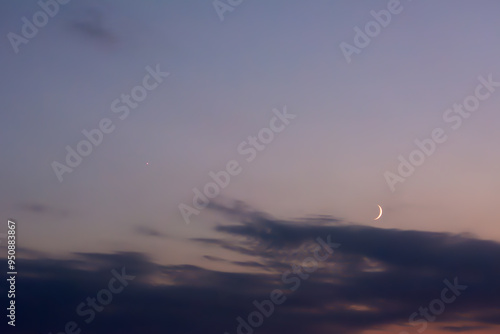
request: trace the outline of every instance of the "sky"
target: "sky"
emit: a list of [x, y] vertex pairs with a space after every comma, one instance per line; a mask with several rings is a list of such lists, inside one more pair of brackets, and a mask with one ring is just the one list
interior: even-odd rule
[[[8, 220], [16, 222], [16, 327], [2, 321], [7, 333], [251, 333], [440, 334], [450, 333], [491, 334], [500, 330], [500, 237], [498, 195], [500, 189], [498, 143], [500, 87], [498, 20], [499, 3], [493, 0], [273, 1], [218, 0], [212, 1], [26, 0], [0, 3], [0, 96], [1, 208], [0, 246], [6, 269]], [[0, 285], [1, 296], [8, 296], [9, 285]], [[4, 307], [13, 298], [2, 297]]]

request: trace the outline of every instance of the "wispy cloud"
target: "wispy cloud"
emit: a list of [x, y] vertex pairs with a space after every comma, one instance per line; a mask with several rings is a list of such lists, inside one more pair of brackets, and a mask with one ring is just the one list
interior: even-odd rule
[[134, 232], [141, 235], [151, 237], [158, 237], [163, 238], [167, 237], [167, 235], [154, 228], [142, 225], [138, 226], [137, 226], [134, 228]]

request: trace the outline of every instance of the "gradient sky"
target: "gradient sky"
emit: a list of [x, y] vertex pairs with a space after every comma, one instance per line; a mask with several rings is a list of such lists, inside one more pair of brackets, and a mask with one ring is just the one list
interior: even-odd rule
[[[236, 318], [253, 311], [252, 299], [262, 299], [281, 284], [280, 276], [296, 260], [285, 255], [300, 253], [318, 238], [329, 235], [342, 245], [256, 333], [327, 332], [354, 334], [417, 332], [407, 321], [410, 314], [439, 295], [445, 279], [457, 277], [471, 287], [425, 330], [429, 334], [464, 332], [470, 334], [498, 333], [500, 322], [499, 289], [500, 237], [498, 196], [500, 189], [498, 144], [500, 86], [455, 131], [443, 118], [445, 111], [475, 92], [481, 77], [500, 81], [499, 2], [491, 0], [461, 1], [401, 0], [401, 12], [348, 63], [339, 46], [343, 42], [354, 45], [355, 29], [374, 19], [369, 12], [387, 9], [388, 1], [244, 1], [220, 19], [211, 1], [123, 1], [71, 0], [16, 53], [7, 37], [9, 32], [21, 34], [22, 20], [41, 10], [36, 1], [1, 2], [0, 8], [1, 125], [0, 137], [2, 160], [0, 204], [3, 222], [0, 231], [5, 234], [7, 217], [17, 220], [19, 254], [25, 261], [19, 275], [19, 333], [58, 333], [75, 314], [75, 306], [108, 282], [112, 268], [127, 266], [138, 277], [92, 324], [82, 326], [82, 333], [236, 333]], [[239, 162], [243, 170], [187, 225], [178, 209], [181, 203], [192, 206], [193, 188], [203, 189], [212, 172], [223, 170], [231, 159]], [[116, 128], [60, 183], [50, 164], [65, 161], [67, 144], [74, 149], [84, 137], [81, 130], [95, 129], [103, 118], [110, 118]], [[392, 192], [383, 173], [397, 173], [399, 155], [407, 158], [417, 147], [413, 141], [429, 138], [435, 128], [442, 128], [448, 138]], [[149, 66], [170, 73], [123, 121], [112, 111], [111, 103], [141, 84]], [[250, 163], [238, 150], [238, 145], [268, 126], [276, 111], [286, 110], [296, 116]], [[374, 222], [379, 204], [385, 209], [382, 218]], [[46, 290], [55, 286], [54, 298]]]

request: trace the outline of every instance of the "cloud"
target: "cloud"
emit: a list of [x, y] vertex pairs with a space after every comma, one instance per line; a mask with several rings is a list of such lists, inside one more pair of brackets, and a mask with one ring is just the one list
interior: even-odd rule
[[49, 207], [42, 204], [36, 203], [32, 203], [30, 204], [26, 204], [21, 207], [26, 211], [27, 211], [39, 214], [41, 213], [45, 213], [49, 211], [50, 211]]
[[228, 262], [228, 261], [222, 258], [214, 256], [206, 255], [203, 256], [203, 257], [208, 260], [216, 262]]
[[72, 19], [70, 26], [74, 31], [79, 33], [82, 35], [94, 40], [102, 42], [106, 44], [114, 44], [119, 40], [106, 23], [107, 22], [105, 13], [102, 9], [94, 8], [86, 8], [78, 13], [78, 15]]
[[153, 228], [146, 226], [137, 226], [134, 228], [134, 232], [144, 236], [155, 237], [165, 238], [168, 236], [167, 235]]
[[22, 203], [17, 205], [17, 208], [21, 210], [22, 211], [32, 213], [38, 215], [48, 215], [64, 217], [68, 215], [68, 212], [66, 211], [61, 210], [39, 202], [31, 202], [29, 203]]
[[475, 330], [480, 330], [488, 328], [485, 326], [445, 326], [441, 328], [444, 330], [454, 332], [465, 332]]
[[[155, 263], [140, 253], [98, 254], [79, 253], [66, 260], [53, 260], [44, 257], [23, 260], [23, 276], [16, 302], [19, 306], [19, 319], [32, 319], [16, 326], [19, 333], [61, 331], [68, 320], [75, 320], [85, 333], [208, 333], [236, 333], [238, 316], [245, 317], [255, 309], [252, 301], [268, 299], [271, 291], [282, 288], [288, 298], [258, 329], [258, 333], [303, 332], [314, 334], [329, 332], [354, 334], [364, 330], [393, 325], [406, 325], [411, 314], [440, 296], [444, 279], [458, 278], [459, 282], [468, 286], [467, 290], [437, 318], [437, 324], [450, 331], [464, 331], [495, 326], [500, 320], [500, 288], [500, 244], [459, 235], [377, 228], [339, 223], [335, 220], [314, 224], [306, 219], [278, 220], [249, 209], [212, 208], [235, 219], [229, 224], [216, 226], [216, 230], [225, 235], [224, 239], [197, 239], [192, 241], [212, 247], [224, 249], [253, 260], [231, 261], [244, 267], [266, 269], [261, 272], [223, 272], [191, 265], [164, 265]], [[123, 293], [115, 297], [112, 303], [96, 315], [96, 320], [87, 326], [75, 312], [76, 305], [105, 288], [110, 278], [110, 271], [124, 267], [137, 277]], [[296, 291], [290, 291], [291, 284], [282, 282], [282, 273], [311, 255], [311, 246], [319, 236], [327, 241], [328, 237], [342, 246], [304, 280]], [[206, 256], [208, 260], [227, 261], [220, 258]], [[476, 323], [475, 327], [466, 327], [464, 323]]]

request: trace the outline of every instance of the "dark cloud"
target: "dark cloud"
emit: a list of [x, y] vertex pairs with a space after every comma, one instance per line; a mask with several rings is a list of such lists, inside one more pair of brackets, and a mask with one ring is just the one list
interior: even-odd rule
[[[273, 289], [283, 289], [287, 299], [282, 305], [275, 305], [275, 311], [259, 329], [258, 333], [296, 332], [319, 333], [329, 332], [354, 334], [370, 328], [407, 323], [410, 315], [440, 296], [446, 278], [453, 283], [455, 277], [468, 288], [435, 319], [447, 330], [457, 332], [489, 327], [499, 322], [500, 245], [493, 242], [449, 234], [374, 228], [332, 222], [316, 224], [306, 219], [283, 221], [255, 212], [221, 208], [220, 212], [232, 215], [232, 224], [219, 225], [216, 229], [228, 237], [223, 239], [195, 239], [209, 247], [222, 247], [240, 255], [253, 256], [255, 260], [231, 262], [250, 269], [263, 269], [259, 273], [223, 272], [190, 265], [158, 265], [143, 255], [135, 253], [101, 254], [76, 254], [72, 259], [54, 260], [43, 257], [23, 260], [23, 276], [19, 275], [17, 303], [19, 307], [17, 333], [54, 333], [62, 331], [67, 321], [74, 320], [87, 333], [236, 333], [237, 317], [246, 318], [255, 308], [252, 302], [268, 299]], [[136, 279], [87, 325], [75, 312], [76, 306], [107, 286], [112, 270], [123, 268]], [[338, 243], [340, 247], [305, 279], [301, 280], [297, 291], [291, 291], [292, 281], [282, 281], [282, 274], [309, 257], [318, 238]], [[463, 323], [478, 323], [477, 327], [463, 327]], [[206, 256], [208, 260], [227, 261], [220, 258]], [[418, 327], [408, 327], [407, 331], [414, 332]]]
[[440, 327], [444, 330], [452, 332], [465, 332], [475, 330], [480, 330], [488, 328], [484, 326], [443, 326], [445, 327]]
[[153, 228], [147, 226], [143, 226], [141, 225], [142, 226], [137, 226], [134, 228], [134, 232], [139, 234], [142, 235], [152, 237], [158, 237], [163, 238], [167, 237], [166, 234], [163, 233]]
[[30, 204], [26, 204], [22, 206], [23, 209], [31, 212], [40, 214], [41, 213], [45, 213], [49, 211], [49, 208], [46, 206], [42, 204], [34, 203]]
[[31, 213], [39, 215], [50, 215], [55, 216], [64, 217], [68, 215], [67, 211], [60, 210], [56, 208], [50, 206], [39, 202], [32, 202], [28, 203], [22, 203], [18, 205], [16, 207], [22, 211]]
[[204, 255], [203, 257], [208, 260], [218, 262], [227, 262], [227, 260], [223, 259], [222, 258], [208, 255]]
[[70, 24], [71, 29], [77, 32], [81, 35], [107, 44], [114, 44], [119, 40], [107, 24], [106, 15], [104, 11], [96, 7], [97, 8], [87, 8], [80, 11], [78, 13], [72, 20]]

